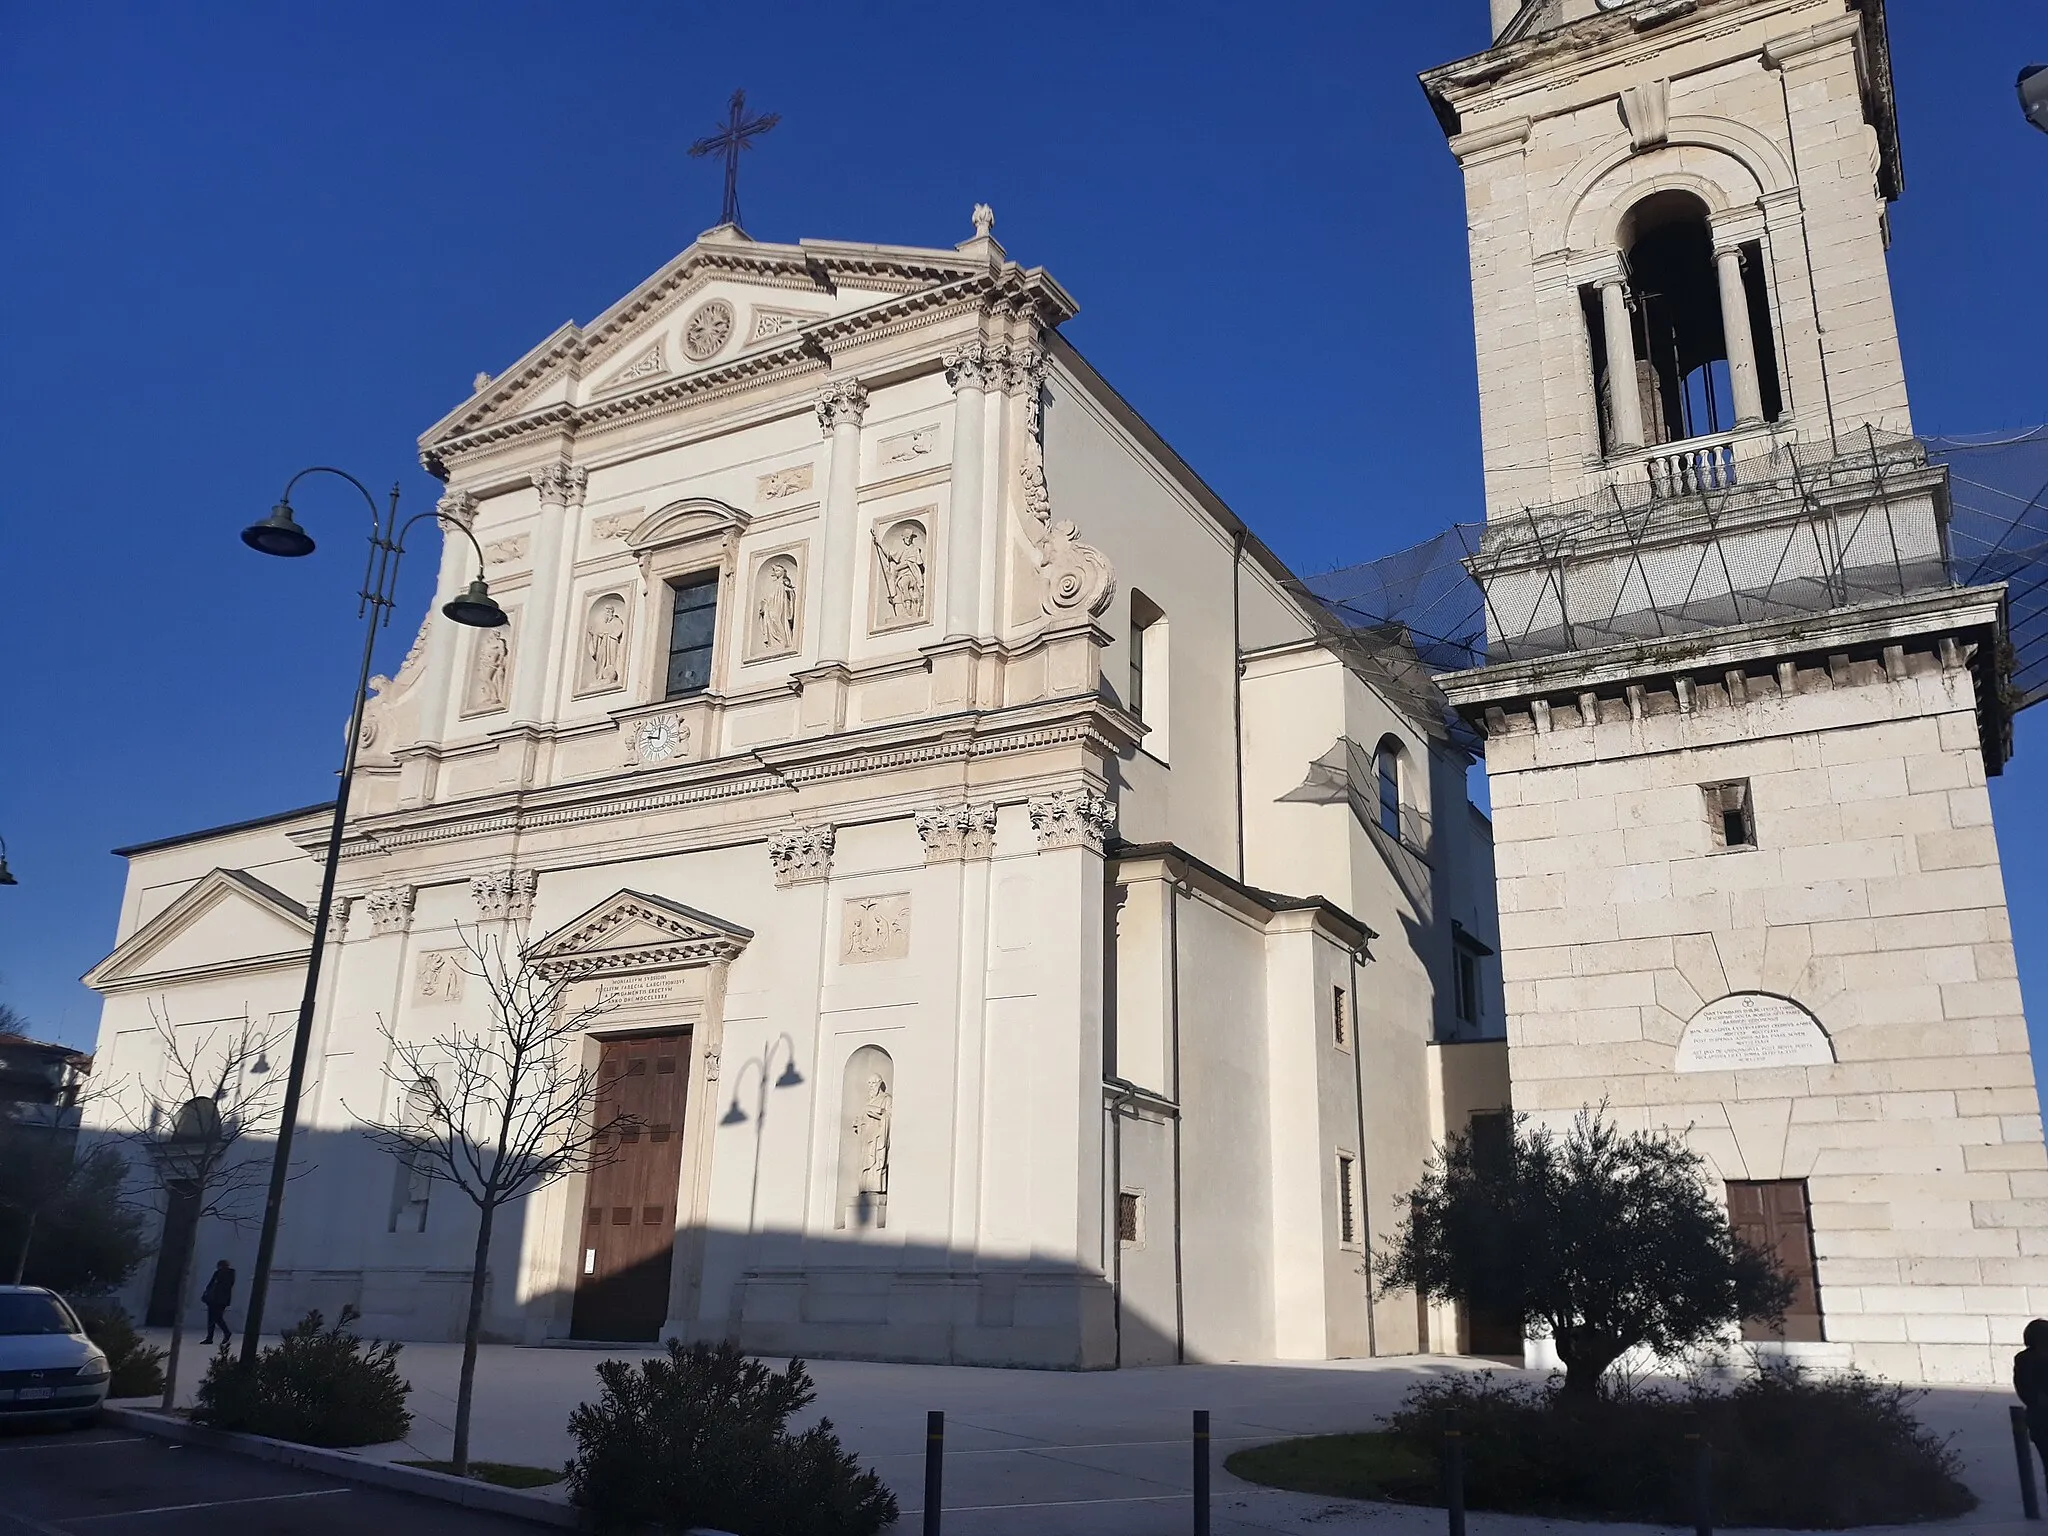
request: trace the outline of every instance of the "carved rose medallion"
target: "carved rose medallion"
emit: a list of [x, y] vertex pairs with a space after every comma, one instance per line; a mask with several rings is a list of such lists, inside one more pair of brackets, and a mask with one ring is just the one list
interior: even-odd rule
[[726, 344], [733, 332], [734, 316], [731, 306], [723, 300], [713, 299], [700, 306], [685, 323], [683, 338], [684, 351], [691, 360], [704, 361], [716, 355]]

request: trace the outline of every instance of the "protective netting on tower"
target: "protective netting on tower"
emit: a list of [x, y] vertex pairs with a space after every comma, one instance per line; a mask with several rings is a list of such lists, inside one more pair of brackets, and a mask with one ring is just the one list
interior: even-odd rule
[[2048, 697], [2048, 427], [1993, 437], [1906, 438], [1866, 431], [1829, 445], [1766, 445], [1745, 459], [1737, 445], [1649, 454], [1646, 468], [1590, 497], [1484, 523], [1461, 523], [1408, 550], [1306, 579], [1300, 586], [1331, 617], [1331, 637], [1426, 692], [1428, 674], [1741, 624], [1790, 619], [1948, 587], [2005, 583], [2009, 598], [2014, 709]]

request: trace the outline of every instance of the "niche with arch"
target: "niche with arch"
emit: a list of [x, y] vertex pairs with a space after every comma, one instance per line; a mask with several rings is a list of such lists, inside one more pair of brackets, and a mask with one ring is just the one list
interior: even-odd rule
[[613, 691], [624, 687], [630, 631], [630, 609], [623, 592], [606, 590], [589, 601], [581, 637], [577, 693], [582, 694]]
[[863, 1045], [850, 1054], [843, 1073], [839, 1138], [838, 1194], [835, 1227], [842, 1230], [879, 1230], [887, 1227], [891, 1141], [893, 1126], [893, 1059], [881, 1046]]

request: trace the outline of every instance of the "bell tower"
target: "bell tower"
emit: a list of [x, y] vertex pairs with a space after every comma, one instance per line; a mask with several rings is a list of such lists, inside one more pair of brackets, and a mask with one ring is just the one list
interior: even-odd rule
[[1440, 679], [1455, 707], [1486, 733], [1515, 1106], [1554, 1123], [1603, 1098], [1623, 1124], [1682, 1130], [1713, 1165], [1739, 1229], [1774, 1252], [1799, 1292], [1781, 1331], [1753, 1330], [1760, 1346], [1908, 1380], [1995, 1380], [2029, 1313], [2026, 1288], [2048, 1280], [2048, 1169], [1987, 789], [2010, 745], [2004, 587], [1957, 585], [1950, 557], [1948, 479], [1914, 438], [1888, 276], [1889, 208], [1903, 188], [1883, 0], [1492, 0], [1495, 45], [1422, 78], [1466, 181], [1488, 526], [1467, 567], [1486, 595], [1488, 665]]

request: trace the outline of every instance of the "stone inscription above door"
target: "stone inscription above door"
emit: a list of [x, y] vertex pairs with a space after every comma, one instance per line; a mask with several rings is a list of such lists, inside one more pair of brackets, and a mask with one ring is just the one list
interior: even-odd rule
[[1830, 1065], [1837, 1060], [1829, 1037], [1811, 1013], [1788, 999], [1762, 993], [1735, 993], [1704, 1006], [1687, 1025], [1678, 1047], [1675, 1068], [1680, 1073], [1749, 1070], [1789, 1066]]

